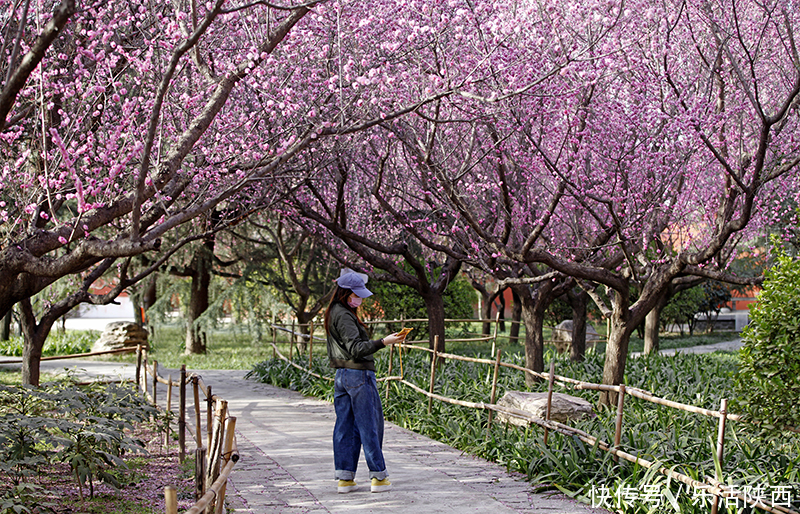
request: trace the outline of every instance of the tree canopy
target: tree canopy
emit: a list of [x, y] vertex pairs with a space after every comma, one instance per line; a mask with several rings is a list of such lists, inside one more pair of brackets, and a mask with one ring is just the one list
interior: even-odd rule
[[[441, 318], [441, 294], [464, 263], [524, 292], [529, 320], [535, 318], [559, 287], [581, 286], [612, 322], [603, 382], [622, 382], [629, 336], [669, 288], [698, 277], [750, 283], [727, 272], [742, 244], [793, 213], [797, 188], [800, 63], [795, 36], [800, 14], [795, 1], [635, 0], [631, 1], [323, 0], [304, 3], [130, 3], [118, 0], [94, 4], [63, 0], [52, 14], [40, 4], [0, 0], [9, 15], [4, 18], [0, 99], [1, 181], [0, 315], [19, 302], [28, 325], [29, 358], [36, 362], [41, 340], [58, 314], [78, 303], [111, 301], [88, 293], [93, 280], [107, 272], [117, 276], [115, 294], [161, 266], [175, 250], [258, 211], [272, 211], [300, 225], [342, 263], [418, 289], [433, 316]], [[28, 299], [61, 276], [81, 274], [82, 285], [36, 320]], [[127, 259], [145, 253], [151, 256], [147, 269], [133, 271]], [[193, 228], [163, 248], [161, 242], [183, 224]]]

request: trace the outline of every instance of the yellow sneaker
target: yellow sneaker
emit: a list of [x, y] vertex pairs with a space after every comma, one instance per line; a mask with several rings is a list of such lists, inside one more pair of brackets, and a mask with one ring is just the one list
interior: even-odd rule
[[338, 480], [338, 493], [348, 493], [357, 489], [357, 485], [355, 481], [351, 480]]
[[371, 492], [375, 493], [384, 492], [388, 491], [392, 489], [391, 483], [387, 477], [382, 480], [378, 480], [377, 478], [371, 478]]

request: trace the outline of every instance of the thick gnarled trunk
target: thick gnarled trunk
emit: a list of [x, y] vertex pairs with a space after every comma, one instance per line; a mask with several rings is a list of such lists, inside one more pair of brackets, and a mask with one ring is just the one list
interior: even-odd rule
[[[539, 372], [544, 372], [544, 340], [543, 331], [545, 311], [550, 302], [550, 293], [553, 288], [552, 282], [547, 281], [533, 287], [525, 285], [511, 286], [516, 290], [520, 300], [523, 321], [526, 329], [525, 348], [526, 368]], [[539, 380], [536, 376], [526, 373], [525, 379], [527, 385], [532, 386]]]
[[567, 296], [572, 309], [573, 319], [572, 339], [570, 349], [570, 359], [574, 362], [579, 362], [583, 361], [585, 356], [586, 342], [587, 307], [589, 299], [587, 292], [581, 290], [576, 292], [569, 292]]
[[187, 311], [185, 349], [185, 354], [205, 354], [207, 350], [207, 335], [205, 330], [198, 326], [196, 321], [209, 307], [209, 290], [213, 260], [214, 242], [213, 238], [206, 241], [200, 248], [193, 258], [190, 300]]
[[27, 299], [20, 302], [21, 328], [24, 340], [21, 372], [23, 385], [40, 386], [40, 364], [42, 355], [43, 347], [52, 327], [53, 323], [57, 317], [52, 316], [46, 317], [37, 325], [35, 315], [30, 300]]
[[[610, 322], [610, 331], [608, 335], [602, 381], [606, 385], [618, 385], [623, 383], [626, 363], [628, 353], [630, 337], [637, 323], [632, 320], [627, 294], [622, 294], [618, 291], [614, 291], [613, 309]], [[618, 396], [616, 392], [601, 391], [600, 395], [599, 404], [605, 406], [611, 406], [615, 404]]]
[[425, 302], [428, 315], [429, 341], [429, 348], [434, 349], [435, 338], [438, 336], [438, 345], [436, 345], [436, 352], [445, 352], [445, 320], [444, 300], [441, 293], [431, 292], [423, 296]]

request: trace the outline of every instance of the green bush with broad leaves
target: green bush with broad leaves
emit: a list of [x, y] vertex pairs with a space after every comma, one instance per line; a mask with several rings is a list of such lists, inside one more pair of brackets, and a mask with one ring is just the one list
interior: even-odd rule
[[29, 512], [29, 505], [39, 509], [49, 507], [36, 501], [35, 486], [30, 482], [40, 466], [58, 462], [68, 463], [82, 498], [86, 487], [91, 498], [96, 480], [118, 488], [123, 485], [118, 470], [126, 468], [121, 456], [126, 453], [144, 452], [144, 444], [129, 435], [134, 425], [160, 416], [158, 410], [149, 403], [135, 387], [129, 385], [101, 384], [89, 387], [82, 387], [69, 383], [60, 383], [41, 388], [0, 386], [0, 476], [7, 478], [6, 485], [0, 485], [0, 512]]
[[765, 272], [765, 280], [757, 303], [751, 308], [750, 323], [742, 332], [744, 343], [741, 353], [741, 364], [736, 379], [737, 398], [734, 406], [767, 431], [774, 432], [787, 427], [800, 427], [800, 330], [800, 260], [791, 257], [777, 249], [777, 264]]

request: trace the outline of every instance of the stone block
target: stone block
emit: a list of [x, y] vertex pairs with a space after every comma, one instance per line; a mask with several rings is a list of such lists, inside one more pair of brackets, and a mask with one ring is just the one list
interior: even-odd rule
[[[569, 421], [587, 417], [592, 418], [596, 416], [591, 404], [584, 399], [561, 393], [552, 393], [550, 420], [565, 423]], [[547, 408], [547, 393], [536, 393], [516, 391], [508, 391], [497, 403], [497, 405], [524, 411], [538, 418], [545, 419]], [[529, 422], [521, 418], [508, 415], [502, 412], [498, 412], [498, 419], [519, 426], [529, 426]]]
[[[570, 348], [572, 341], [573, 320], [564, 320], [553, 329], [552, 336], [554, 344], [558, 353], [568, 352]], [[589, 323], [586, 324], [586, 349], [592, 348], [601, 338], [594, 327]]]
[[133, 322], [118, 321], [107, 324], [101, 335], [93, 345], [92, 352], [105, 351], [126, 348], [135, 348], [141, 344], [146, 350], [148, 347], [148, 333], [146, 329]]

